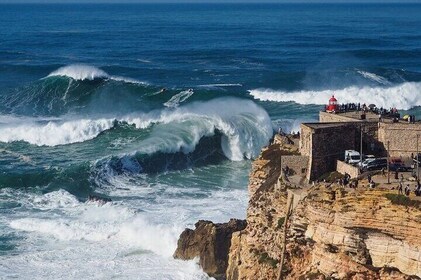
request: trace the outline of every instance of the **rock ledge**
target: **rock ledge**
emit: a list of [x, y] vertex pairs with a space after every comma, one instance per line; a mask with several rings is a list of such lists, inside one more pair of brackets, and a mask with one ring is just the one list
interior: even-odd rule
[[227, 223], [214, 223], [210, 221], [200, 220], [195, 224], [195, 228], [194, 230], [186, 228], [181, 234], [178, 241], [177, 248], [174, 254], [174, 258], [189, 260], [199, 257], [199, 262], [201, 267], [208, 275], [217, 279], [225, 279], [225, 275], [228, 264], [228, 255], [231, 244], [231, 238], [233, 233], [239, 231], [244, 230], [247, 224], [245, 220], [232, 219]]

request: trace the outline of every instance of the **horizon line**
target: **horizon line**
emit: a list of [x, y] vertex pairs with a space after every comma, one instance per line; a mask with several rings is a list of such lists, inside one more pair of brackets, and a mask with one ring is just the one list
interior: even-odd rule
[[50, 2], [46, 1], [26, 1], [18, 2], [11, 0], [2, 1], [0, 0], [0, 4], [343, 4], [347, 5], [352, 4], [421, 4], [421, 0], [400, 0], [388, 1], [358, 0], [349, 2], [349, 1], [340, 1], [335, 0], [331, 1], [315, 0], [316, 1], [308, 0], [301, 0], [293, 1], [295, 0], [279, 1], [268, 0], [266, 1], [237, 1], [233, 0], [229, 1], [208, 1], [200, 2], [192, 0], [190, 1], [186, 0], [178, 1], [137, 1], [106, 1], [108, 0], [89, 2], [80, 0], [65, 2], [60, 1], [56, 0]]

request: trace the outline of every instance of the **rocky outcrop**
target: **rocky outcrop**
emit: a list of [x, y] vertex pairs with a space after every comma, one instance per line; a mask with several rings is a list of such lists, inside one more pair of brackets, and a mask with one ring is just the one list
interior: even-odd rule
[[180, 236], [177, 248], [173, 257], [185, 260], [192, 259], [199, 257], [199, 262], [204, 271], [209, 275], [218, 279], [225, 279], [225, 275], [228, 263], [228, 254], [231, 243], [231, 237], [234, 232], [243, 230], [246, 226], [246, 222], [243, 220], [232, 219], [227, 223], [216, 224], [209, 221], [200, 220], [195, 225], [195, 229], [185, 229]]

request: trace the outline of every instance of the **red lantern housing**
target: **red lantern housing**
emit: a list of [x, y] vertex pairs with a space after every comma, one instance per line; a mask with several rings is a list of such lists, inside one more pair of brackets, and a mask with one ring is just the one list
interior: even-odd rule
[[326, 108], [326, 111], [329, 112], [334, 113], [338, 111], [338, 103], [336, 98], [332, 95], [332, 96], [329, 100], [329, 102]]

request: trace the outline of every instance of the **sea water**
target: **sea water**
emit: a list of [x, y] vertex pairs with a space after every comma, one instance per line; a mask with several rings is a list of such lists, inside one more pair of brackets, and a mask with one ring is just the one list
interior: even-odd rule
[[[317, 120], [318, 112], [333, 94], [341, 103], [356, 102], [374, 104], [386, 108], [395, 107], [421, 117], [421, 4], [86, 4], [22, 5], [1, 4], [0, 12], [0, 279], [207, 279], [195, 261], [181, 261], [172, 259], [179, 233], [202, 218], [222, 223], [230, 218], [246, 218], [247, 184], [251, 162], [279, 127], [288, 132], [298, 130], [301, 122]], [[109, 198], [113, 201], [103, 204], [88, 201], [89, 194]]]

